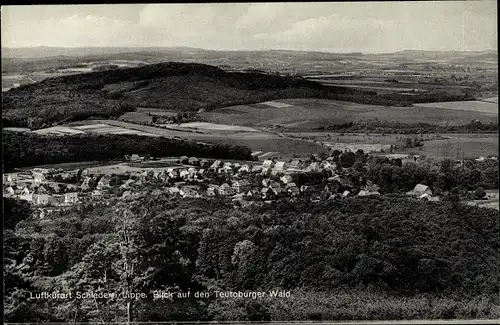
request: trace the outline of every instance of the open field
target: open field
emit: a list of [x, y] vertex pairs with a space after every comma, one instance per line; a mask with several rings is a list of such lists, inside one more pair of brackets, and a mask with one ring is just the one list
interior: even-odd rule
[[391, 145], [395, 145], [398, 143], [397, 138], [401, 135], [395, 134], [390, 134], [384, 135], [380, 134], [348, 133], [318, 132], [296, 132], [292, 133], [286, 133], [286, 135], [296, 138], [311, 140], [322, 144], [334, 150], [338, 150], [342, 151], [349, 150], [354, 152], [360, 149], [367, 153], [372, 152], [380, 152], [381, 149], [388, 150]]
[[136, 110], [138, 112], [146, 114], [149, 114], [161, 116], [172, 116], [177, 115], [177, 112], [169, 111], [164, 109], [158, 108], [153, 108], [137, 107]]
[[152, 116], [149, 116], [149, 115], [142, 112], [126, 112], [117, 119], [123, 121], [137, 122], [141, 123], [148, 122], [152, 122]]
[[494, 103], [498, 104], [498, 96], [494, 96], [496, 97], [491, 97], [483, 99], [481, 99], [481, 101], [486, 102]]
[[347, 143], [354, 143], [377, 144], [397, 144], [397, 138], [402, 135], [396, 134], [383, 134], [368, 133], [370, 134], [362, 133], [346, 133], [324, 132], [287, 132], [286, 135], [297, 138], [302, 138], [311, 140], [332, 142]]
[[191, 132], [186, 127], [186, 132], [178, 130], [180, 128], [173, 129], [169, 129], [157, 127], [141, 125], [120, 121], [114, 120], [99, 120], [99, 123], [103, 123], [118, 127], [154, 134], [167, 137], [178, 137], [196, 141], [211, 140], [223, 139], [227, 138], [232, 139], [245, 139], [249, 138], [254, 139], [262, 139], [277, 138], [274, 135], [254, 130], [250, 131], [230, 130], [215, 130], [217, 129], [207, 130], [203, 133]]
[[412, 107], [393, 107], [374, 105], [366, 105], [334, 100], [314, 99], [286, 99], [275, 101], [291, 106], [276, 108], [261, 104], [241, 105], [223, 108], [210, 112], [204, 112], [200, 114], [203, 119], [213, 123], [234, 125], [257, 126], [279, 126], [290, 129], [308, 129], [352, 122], [381, 121], [407, 123], [426, 123], [442, 125], [464, 125], [475, 119], [479, 120], [483, 123], [496, 122], [498, 114], [497, 112], [470, 111], [431, 107], [416, 106]]
[[39, 134], [45, 135], [49, 134], [54, 135], [61, 135], [82, 134], [87, 133], [110, 134], [130, 134], [148, 136], [159, 136], [153, 133], [149, 133], [110, 125], [101, 123], [86, 125], [76, 126], [56, 126], [37, 130], [32, 132]]
[[68, 127], [58, 126], [54, 126], [56, 127], [51, 127], [44, 129], [36, 130], [32, 132], [34, 133], [44, 135], [50, 134], [55, 135], [82, 134], [86, 132], [80, 130]]
[[89, 173], [109, 174], [107, 175], [116, 174], [125, 174], [133, 172], [154, 171], [165, 171], [169, 168], [181, 168], [184, 166], [173, 163], [165, 163], [163, 167], [153, 166], [149, 167], [143, 166], [133, 166], [128, 163], [120, 163], [118, 164], [110, 165], [94, 167], [88, 168]]
[[2, 130], [18, 132], [31, 132], [31, 129], [27, 128], [17, 127], [3, 127]]
[[274, 156], [279, 157], [283, 159], [297, 157], [307, 157], [313, 154], [327, 151], [326, 147], [310, 142], [298, 140], [281, 138], [257, 139], [244, 138], [240, 139], [233, 139], [227, 138], [214, 141], [220, 143], [247, 146], [256, 152], [260, 151], [257, 156], [260, 159], [265, 159]]
[[[424, 146], [420, 148], [395, 149], [394, 152], [398, 153], [422, 155], [438, 158], [457, 158], [457, 148], [460, 160], [462, 157], [462, 150], [465, 158], [476, 158], [481, 156], [498, 155], [498, 145], [499, 139], [498, 134], [493, 133], [487, 134], [453, 134], [426, 134], [423, 136], [424, 142]], [[287, 132], [285, 135], [296, 138], [315, 141], [323, 144], [333, 149], [344, 150], [348, 149], [354, 151], [361, 149], [366, 152], [379, 152], [382, 148], [386, 153], [391, 145], [402, 144], [397, 138], [408, 136], [399, 134], [380, 134], [317, 132]]]
[[111, 165], [119, 163], [120, 162], [104, 161], [83, 161], [81, 162], [70, 162], [66, 163], [54, 164], [34, 166], [24, 167], [18, 169], [21, 170], [28, 171], [34, 168], [47, 168], [62, 169], [67, 171], [71, 170], [75, 170], [94, 167], [104, 166]]
[[261, 104], [276, 108], [280, 108], [289, 107], [292, 105], [284, 103], [283, 102], [273, 101], [267, 101], [269, 102], [265, 102], [261, 103]]
[[499, 156], [499, 139], [498, 134], [489, 134], [482, 137], [470, 137], [467, 135], [454, 135], [448, 139], [425, 141], [424, 146], [419, 148], [410, 148], [397, 151], [406, 153], [432, 157], [440, 159], [448, 158], [452, 159], [471, 158], [476, 158], [482, 156], [488, 156], [490, 155]]
[[343, 87], [348, 88], [352, 88], [377, 91], [377, 92], [381, 91], [385, 93], [390, 92], [424, 92], [427, 91], [420, 88], [414, 88], [396, 87], [392, 87], [392, 85], [387, 85], [387, 87], [370, 85], [348, 84], [344, 84], [336, 82], [321, 82], [322, 84], [327, 85]]
[[177, 126], [182, 128], [195, 129], [205, 130], [226, 131], [238, 131], [255, 132], [259, 132], [253, 128], [240, 126], [230, 125], [216, 124], [212, 123], [198, 122], [189, 122], [191, 123], [186, 123], [178, 124]]
[[485, 100], [483, 101], [473, 101], [451, 102], [427, 103], [415, 104], [413, 105], [417, 107], [432, 108], [437, 108], [455, 110], [469, 111], [489, 113], [498, 115], [498, 103], [488, 102]]
[[18, 74], [9, 74], [7, 75], [2, 75], [2, 91], [7, 91], [11, 89], [11, 88], [15, 88], [23, 85], [27, 85], [36, 82], [36, 81], [24, 75]]

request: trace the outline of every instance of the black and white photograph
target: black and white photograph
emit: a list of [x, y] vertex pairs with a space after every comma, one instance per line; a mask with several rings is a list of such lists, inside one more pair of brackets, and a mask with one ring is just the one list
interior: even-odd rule
[[20, 5], [1, 5], [3, 249], [3, 321], [8, 324], [276, 324], [500, 324], [500, 260], [497, 1], [450, 1], [253, 2]]

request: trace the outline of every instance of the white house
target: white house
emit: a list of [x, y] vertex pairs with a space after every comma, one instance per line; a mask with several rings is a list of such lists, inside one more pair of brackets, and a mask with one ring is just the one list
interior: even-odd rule
[[32, 202], [36, 205], [41, 205], [48, 204], [49, 200], [49, 196], [46, 194], [33, 194], [33, 198]]
[[37, 193], [35, 194], [47, 194], [48, 192], [46, 188], [42, 185], [41, 185], [37, 187], [35, 192]]
[[218, 192], [219, 186], [215, 184], [209, 184], [207, 190], [207, 196], [216, 196], [216, 195]]
[[18, 174], [16, 173], [8, 173], [10, 174], [5, 174], [3, 175], [3, 179], [5, 183], [9, 182], [16, 182], [18, 179]]
[[244, 192], [250, 189], [250, 184], [248, 180], [244, 179], [242, 180], [238, 180], [233, 183], [232, 186], [238, 194], [239, 193]]
[[299, 170], [301, 168], [301, 164], [300, 160], [294, 159], [296, 160], [292, 160], [288, 168], [288, 170]]
[[413, 190], [408, 192], [407, 191], [407, 195], [415, 196], [419, 197], [424, 194], [432, 195], [432, 191], [429, 187], [429, 186], [421, 184], [417, 184]]
[[100, 199], [102, 197], [102, 193], [101, 191], [96, 189], [97, 190], [92, 191], [91, 196], [92, 199]]
[[32, 173], [34, 181], [40, 183], [44, 181], [45, 181], [45, 175], [42, 173], [38, 172], [34, 172]]
[[365, 190], [361, 190], [358, 194], [358, 196], [366, 196], [375, 195], [379, 195], [381, 194], [377, 191], [371, 191]]
[[111, 187], [110, 186], [110, 179], [108, 175], [103, 175], [97, 184], [96, 189], [99, 190], [100, 190]]
[[209, 164], [210, 166], [210, 161], [206, 159], [202, 159], [200, 162], [200, 166], [203, 167], [210, 167]]
[[281, 177], [280, 180], [283, 184], [287, 184], [294, 181], [293, 180], [293, 179], [291, 175], [285, 175]]
[[168, 168], [170, 169], [167, 169], [168, 177], [169, 177], [174, 179], [179, 177], [179, 173], [178, 170], [172, 168]]
[[211, 169], [216, 170], [221, 167], [222, 163], [223, 162], [219, 160], [215, 160], [217, 161], [214, 161], [210, 168]]
[[183, 169], [182, 168], [179, 172], [179, 176], [184, 179], [188, 178], [190, 174], [188, 171], [189, 170]]
[[251, 171], [249, 170], [251, 170], [249, 165], [247, 164], [245, 164], [241, 166], [238, 172], [241, 173], [245, 172], [247, 173]]
[[8, 186], [8, 187], [4, 189], [4, 193], [5, 193], [9, 195], [14, 195], [15, 193], [14, 188], [13, 190], [12, 186]]
[[234, 190], [229, 184], [225, 183], [219, 187], [218, 191], [220, 195], [228, 196], [229, 195], [235, 195]]
[[320, 168], [318, 162], [311, 162], [311, 163], [306, 169], [307, 172], [319, 172], [320, 170]]
[[28, 187], [20, 186], [18, 184], [17, 189], [15, 192], [20, 195], [24, 195], [33, 194], [34, 192], [35, 191], [31, 191]]
[[132, 154], [130, 158], [131, 161], [136, 161], [134, 162], [140, 161], [142, 160], [142, 156], [141, 158], [138, 154]]
[[19, 195], [19, 199], [22, 200], [29, 201], [27, 202], [32, 202], [33, 200], [33, 194], [29, 193], [30, 194], [25, 194]]
[[69, 193], [65, 193], [64, 196], [64, 202], [67, 203], [76, 203], [78, 200], [78, 194], [75, 192], [71, 192]]
[[285, 162], [281, 161], [280, 161], [276, 162], [276, 163], [274, 167], [274, 170], [279, 171], [284, 171], [285, 167]]
[[273, 164], [273, 161], [271, 160], [264, 160], [263, 165], [262, 164], [263, 168], [271, 168]]
[[179, 190], [179, 194], [184, 198], [194, 198], [199, 197], [199, 195], [197, 189], [197, 188], [189, 186], [184, 186]]
[[419, 197], [420, 200], [435, 201], [439, 201], [439, 198], [437, 197], [435, 197], [427, 193], [425, 193], [420, 196]]
[[130, 179], [129, 179], [124, 182], [126, 183], [124, 183], [118, 188], [123, 189], [130, 189], [133, 184], [134, 184], [134, 180]]
[[199, 161], [200, 162], [198, 158], [194, 157], [192, 157], [188, 159], [188, 163], [191, 165], [199, 165]]
[[174, 186], [175, 187], [171, 187], [167, 188], [168, 193], [172, 195], [179, 194], [180, 191], [178, 187]]

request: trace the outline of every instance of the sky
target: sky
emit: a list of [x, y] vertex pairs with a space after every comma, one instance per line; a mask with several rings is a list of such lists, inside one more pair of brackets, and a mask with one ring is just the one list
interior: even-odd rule
[[352, 52], [375, 53], [400, 51], [405, 49], [428, 50], [482, 50], [497, 49], [497, 1], [479, 0], [475, 1], [364, 2], [225, 3], [171, 4], [49, 5], [1, 6], [1, 47], [29, 47], [42, 46], [75, 47], [166, 47], [183, 46], [219, 50], [254, 50], [277, 49], [340, 52]]

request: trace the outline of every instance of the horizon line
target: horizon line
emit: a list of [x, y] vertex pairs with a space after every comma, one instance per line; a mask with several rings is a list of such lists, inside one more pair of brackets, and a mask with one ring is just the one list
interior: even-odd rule
[[492, 48], [475, 50], [453, 49], [446, 50], [444, 49], [416, 49], [406, 48], [393, 51], [382, 52], [374, 51], [348, 51], [344, 52], [338, 51], [329, 51], [313, 49], [309, 50], [303, 49], [286, 49], [280, 48], [258, 49], [213, 49], [201, 48], [190, 46], [127, 46], [123, 45], [117, 46], [64, 46], [42, 45], [38, 45], [36, 46], [1, 46], [2, 49], [15, 49], [20, 50], [25, 49], [48, 48], [71, 49], [118, 49], [122, 48], [131, 49], [166, 49], [187, 48], [195, 50], [223, 52], [261, 52], [278, 51], [301, 52], [313, 52], [331, 54], [388, 54], [408, 51], [421, 52], [498, 52], [498, 49]]

